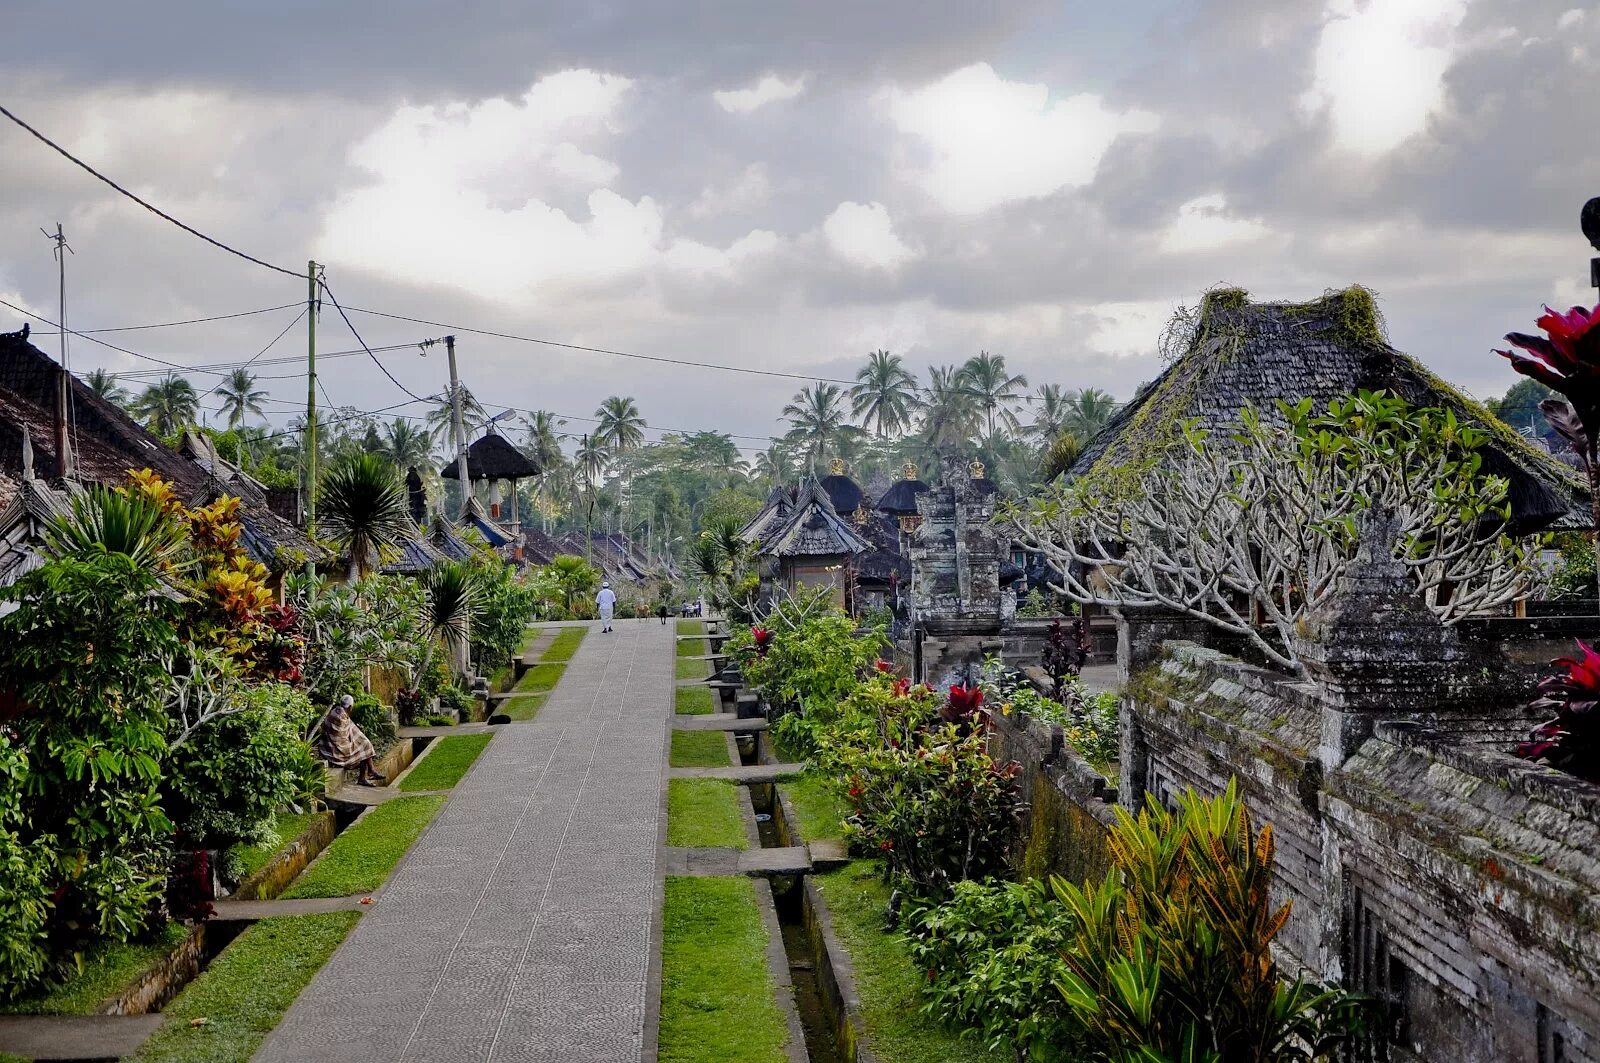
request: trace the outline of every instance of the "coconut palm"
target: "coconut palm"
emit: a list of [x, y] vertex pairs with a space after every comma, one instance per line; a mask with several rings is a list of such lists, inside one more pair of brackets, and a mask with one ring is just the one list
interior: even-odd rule
[[[436, 442], [446, 444], [446, 448], [453, 457], [455, 450], [455, 442], [453, 438], [451, 393], [448, 387], [443, 391], [429, 398], [435, 404], [425, 417], [430, 435]], [[468, 438], [478, 432], [487, 422], [488, 416], [483, 406], [464, 385], [459, 385], [461, 397], [463, 430]]]
[[568, 422], [550, 411], [538, 410], [525, 415], [522, 419], [526, 434], [523, 452], [544, 470], [558, 466], [563, 459], [560, 442], [564, 436], [559, 428]]
[[976, 401], [983, 412], [988, 434], [994, 434], [998, 421], [1003, 426], [1015, 431], [1020, 424], [1012, 407], [1020, 397], [1020, 390], [1029, 386], [1025, 376], [1008, 374], [1003, 357], [981, 351], [960, 367], [958, 384]]
[[228, 428], [234, 429], [240, 426], [248, 415], [265, 416], [261, 403], [267, 396], [267, 391], [256, 389], [254, 376], [242, 367], [233, 369], [215, 389], [223, 403], [222, 412], [226, 413]]
[[794, 477], [794, 456], [791, 448], [782, 441], [773, 440], [767, 449], [757, 455], [752, 471], [753, 475], [761, 482], [770, 487], [783, 485]]
[[881, 349], [869, 353], [867, 364], [856, 374], [857, 383], [849, 388], [853, 415], [861, 420], [863, 426], [874, 430], [880, 438], [900, 434], [911, 426], [918, 401], [915, 376], [905, 368], [901, 358]]
[[1033, 409], [1033, 421], [1024, 428], [1025, 433], [1043, 446], [1049, 446], [1066, 430], [1065, 423], [1068, 415], [1067, 395], [1059, 384], [1046, 384], [1040, 386], [1035, 394], [1027, 400]]
[[319, 488], [316, 509], [321, 531], [335, 543], [348, 560], [350, 581], [368, 573], [379, 552], [397, 546], [412, 530], [404, 485], [393, 466], [379, 455], [362, 453], [335, 463], [323, 477]]
[[791, 429], [786, 438], [800, 449], [810, 471], [814, 474], [819, 460], [827, 453], [836, 449], [847, 425], [842, 403], [843, 390], [836, 385], [825, 383], [817, 383], [802, 389], [782, 411], [782, 415], [790, 422]]
[[166, 377], [147, 386], [132, 405], [132, 412], [143, 419], [148, 427], [158, 435], [170, 436], [193, 424], [199, 407], [199, 398], [193, 385], [185, 378], [169, 373]]
[[84, 376], [83, 382], [93, 394], [102, 399], [120, 406], [126, 406], [130, 397], [126, 389], [121, 386], [116, 375], [102, 369], [93, 369]]
[[600, 443], [618, 452], [630, 450], [643, 443], [643, 429], [647, 426], [632, 397], [611, 396], [605, 399], [597, 409], [595, 415], [599, 422], [594, 433]]
[[961, 370], [954, 366], [930, 367], [928, 394], [922, 414], [921, 434], [924, 445], [932, 447], [966, 444], [977, 432], [981, 418], [978, 405], [965, 387], [961, 375]]
[[378, 445], [376, 452], [397, 469], [403, 470], [415, 467], [421, 470], [431, 469], [433, 464], [433, 442], [428, 432], [415, 426], [411, 421], [405, 418], [395, 418], [392, 422], [384, 426], [378, 436]]
[[1070, 392], [1066, 396], [1065, 419], [1062, 427], [1076, 436], [1081, 443], [1086, 443], [1102, 430], [1114, 413], [1118, 405], [1113, 397], [1107, 392], [1092, 387]]

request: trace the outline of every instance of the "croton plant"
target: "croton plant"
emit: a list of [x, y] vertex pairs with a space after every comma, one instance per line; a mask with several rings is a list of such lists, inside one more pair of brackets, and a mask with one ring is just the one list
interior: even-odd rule
[[1534, 706], [1554, 712], [1554, 718], [1534, 728], [1528, 739], [1517, 746], [1516, 754], [1526, 759], [1540, 761], [1579, 777], [1600, 782], [1600, 656], [1585, 642], [1578, 640], [1578, 656], [1559, 658], [1552, 663], [1561, 670], [1540, 680], [1537, 688], [1542, 696]]

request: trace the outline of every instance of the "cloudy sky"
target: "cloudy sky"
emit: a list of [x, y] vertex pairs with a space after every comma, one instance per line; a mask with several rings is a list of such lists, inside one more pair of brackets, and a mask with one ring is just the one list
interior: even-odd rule
[[[1102, 387], [1124, 398], [1159, 369], [1154, 342], [1171, 309], [1219, 282], [1244, 286], [1260, 297], [1304, 298], [1357, 281], [1378, 291], [1394, 343], [1482, 397], [1512, 382], [1490, 349], [1509, 328], [1528, 328], [1541, 303], [1594, 299], [1576, 212], [1600, 186], [1600, 5], [1548, 0], [1123, 0], [1086, 3], [944, 0], [754, 4], [688, 0], [286, 2], [9, 0], [0, 101], [80, 156], [182, 219], [262, 258], [297, 269], [315, 258], [344, 304], [590, 346], [793, 373], [848, 378], [868, 350], [886, 346], [920, 368], [992, 350], [1033, 382]], [[221, 254], [123, 200], [8, 123], [0, 127], [0, 298], [50, 313], [56, 273], [41, 227], [63, 223], [69, 240], [69, 318], [76, 329], [105, 328], [251, 310], [304, 300], [305, 284]], [[633, 394], [652, 425], [768, 435], [798, 382], [668, 366], [463, 335], [463, 379], [489, 404], [588, 415], [607, 394]], [[294, 308], [203, 325], [108, 335], [127, 348], [187, 365], [251, 357], [295, 319]], [[406, 398], [363, 357], [329, 360], [322, 377], [333, 402], [374, 409]], [[382, 355], [398, 379], [422, 395], [442, 387], [442, 356]], [[444, 330], [353, 314], [369, 344], [408, 344]], [[280, 423], [305, 393], [292, 364], [264, 367]], [[149, 369], [151, 364], [76, 340], [73, 368]], [[335, 314], [319, 323], [320, 350], [354, 346]], [[304, 352], [299, 324], [266, 357]]]

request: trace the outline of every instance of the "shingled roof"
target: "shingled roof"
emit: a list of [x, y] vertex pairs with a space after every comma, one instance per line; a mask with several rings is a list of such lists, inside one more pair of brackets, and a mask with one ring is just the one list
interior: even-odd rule
[[794, 507], [794, 501], [787, 489], [780, 485], [772, 488], [761, 510], [741, 529], [739, 534], [746, 542], [757, 543], [766, 541], [785, 524]]
[[[468, 474], [469, 480], [504, 480], [528, 478], [539, 474], [542, 468], [491, 427], [485, 435], [467, 447]], [[458, 479], [457, 463], [451, 460], [441, 468], [440, 475], [445, 478]]]
[[809, 481], [802, 490], [789, 516], [770, 538], [761, 539], [761, 553], [780, 557], [852, 555], [869, 551], [873, 547], [836, 512], [825, 490], [815, 481]]
[[1186, 350], [1153, 382], [1117, 411], [1105, 428], [1089, 441], [1068, 473], [1079, 477], [1149, 458], [1178, 439], [1178, 425], [1195, 418], [1202, 428], [1216, 430], [1232, 424], [1243, 406], [1253, 405], [1269, 417], [1280, 417], [1275, 401], [1309, 398], [1322, 408], [1333, 398], [1363, 390], [1386, 390], [1416, 405], [1443, 407], [1491, 433], [1484, 460], [1485, 471], [1508, 479], [1514, 523], [1519, 531], [1587, 526], [1587, 492], [1577, 473], [1499, 422], [1488, 410], [1432, 373], [1415, 359], [1393, 348], [1384, 338], [1371, 294], [1358, 286], [1305, 303], [1252, 303], [1241, 289], [1210, 291], [1202, 304], [1195, 333]]

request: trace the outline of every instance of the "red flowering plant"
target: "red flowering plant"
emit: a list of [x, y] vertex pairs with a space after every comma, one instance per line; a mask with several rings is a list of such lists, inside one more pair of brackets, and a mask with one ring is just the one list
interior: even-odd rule
[[760, 626], [753, 626], [751, 630], [754, 647], [759, 657], [765, 657], [770, 649], [773, 638], [773, 631]]
[[956, 726], [965, 733], [987, 724], [987, 713], [982, 709], [983, 691], [978, 685], [966, 686], [956, 684], [948, 690], [946, 704], [940, 709], [939, 717], [942, 722]]
[[1528, 739], [1517, 746], [1515, 752], [1519, 757], [1541, 762], [1588, 780], [1600, 782], [1600, 655], [1581, 639], [1577, 643], [1579, 656], [1558, 658], [1552, 664], [1563, 670], [1539, 680], [1537, 688], [1542, 696], [1533, 706], [1555, 712], [1554, 718], [1534, 728]]

